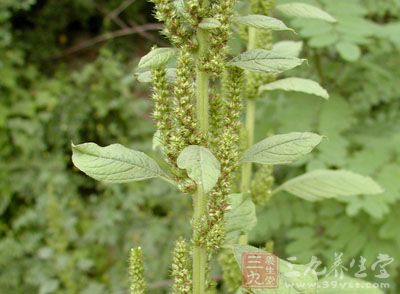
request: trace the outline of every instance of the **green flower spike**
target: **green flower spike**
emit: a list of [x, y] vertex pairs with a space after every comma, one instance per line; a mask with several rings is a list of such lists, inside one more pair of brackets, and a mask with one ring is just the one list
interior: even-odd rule
[[142, 248], [138, 247], [136, 248], [131, 249], [130, 256], [130, 262], [129, 271], [131, 282], [130, 293], [133, 294], [144, 294], [146, 289], [146, 284], [144, 278], [144, 267], [143, 263]]

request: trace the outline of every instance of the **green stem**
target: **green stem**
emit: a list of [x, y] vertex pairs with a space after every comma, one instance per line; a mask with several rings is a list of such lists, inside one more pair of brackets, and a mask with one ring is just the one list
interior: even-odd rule
[[[209, 77], [208, 73], [201, 71], [197, 68], [196, 75], [196, 81], [197, 85], [196, 89], [197, 97], [196, 102], [197, 118], [201, 132], [205, 134], [207, 133], [209, 124], [208, 114], [209, 110], [209, 98], [208, 100], [209, 95], [208, 90], [209, 92]], [[198, 35], [199, 47], [199, 55], [202, 55], [202, 53], [207, 52], [208, 47], [207, 42], [207, 33], [203, 30], [199, 29]]]
[[257, 31], [256, 28], [252, 27], [249, 27], [248, 36], [248, 43], [247, 48], [248, 50], [252, 50], [256, 48], [256, 44], [257, 38], [256, 40], [257, 35]]
[[242, 245], [247, 245], [248, 243], [248, 238], [247, 234], [242, 234], [239, 238], [239, 244]]
[[[209, 114], [209, 74], [199, 69], [199, 64], [197, 64], [196, 75], [196, 112], [200, 130], [205, 135], [207, 135], [209, 126], [208, 118]], [[195, 245], [193, 249], [193, 294], [205, 294], [207, 257], [207, 252], [205, 248]], [[207, 209], [207, 194], [204, 193], [202, 185], [198, 185], [196, 195], [194, 195], [194, 224], [200, 224], [203, 220], [201, 219], [205, 216]], [[198, 53], [199, 57], [204, 56], [208, 49], [207, 36], [206, 31], [199, 29], [197, 34], [199, 45], [199, 51]], [[194, 240], [198, 240], [200, 236], [198, 236], [199, 232], [195, 226], [193, 233]]]
[[[254, 99], [248, 99], [247, 101], [246, 112], [246, 133], [247, 137], [246, 148], [248, 148], [253, 145], [254, 139], [255, 114], [255, 108], [256, 104]], [[251, 183], [252, 173], [252, 163], [245, 163], [242, 167], [241, 192], [245, 193], [249, 192]]]
[[[202, 247], [195, 245], [193, 249], [193, 294], [200, 294], [205, 293], [206, 276], [207, 254], [206, 249]], [[206, 202], [206, 194], [204, 193], [201, 185], [199, 185], [197, 189], [197, 193], [194, 199], [194, 221], [198, 223], [201, 221], [201, 217], [205, 214]], [[198, 232], [195, 227], [193, 234], [195, 240], [199, 238]]]
[[[247, 99], [246, 114], [246, 134], [248, 139], [245, 147], [248, 148], [253, 145], [254, 141], [255, 112], [256, 107], [256, 103], [255, 99]], [[242, 167], [241, 189], [242, 193], [247, 193], [250, 189], [251, 180], [252, 176], [252, 163], [245, 163]], [[248, 51], [256, 48], [256, 42], [257, 32], [255, 28], [250, 27], [248, 35]]]

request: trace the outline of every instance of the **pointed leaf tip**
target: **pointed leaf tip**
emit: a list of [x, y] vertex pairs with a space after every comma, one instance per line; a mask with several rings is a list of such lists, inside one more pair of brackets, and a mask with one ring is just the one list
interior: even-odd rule
[[224, 218], [225, 222], [226, 238], [226, 243], [233, 243], [237, 241], [241, 233], [246, 233], [252, 230], [252, 228], [257, 224], [256, 209], [255, 205], [250, 197], [243, 197], [242, 194], [232, 194], [228, 196], [228, 201], [230, 208], [225, 214]]
[[270, 51], [262, 49], [254, 49], [243, 53], [231, 60], [231, 65], [247, 70], [252, 71], [258, 72], [273, 73], [278, 74], [283, 72], [294, 68], [302, 64], [306, 59], [300, 59], [296, 57], [286, 55], [282, 55], [274, 51]]
[[235, 21], [240, 24], [260, 29], [264, 29], [278, 31], [290, 31], [295, 32], [294, 30], [286, 26], [285, 23], [278, 19], [271, 17], [263, 15], [248, 15], [244, 16], [240, 16], [235, 18]]
[[333, 16], [319, 8], [309, 4], [298, 2], [293, 2], [291, 3], [283, 4], [276, 6], [276, 9], [286, 15], [292, 17], [296, 17], [309, 18], [318, 19], [333, 23], [338, 22]]
[[300, 54], [303, 47], [303, 42], [301, 41], [279, 41], [273, 45], [272, 50], [278, 54], [284, 55], [286, 56], [299, 57]]
[[371, 178], [346, 170], [315, 170], [294, 178], [281, 185], [276, 191], [284, 190], [306, 200], [313, 201], [344, 196], [353, 196], [365, 194], [366, 195], [383, 193], [382, 187]]
[[287, 78], [275, 81], [260, 87], [259, 92], [277, 90], [290, 91], [301, 92], [314, 95], [319, 96], [325, 99], [329, 99], [329, 95], [326, 89], [324, 89], [321, 85], [316, 82], [312, 80], [294, 77], [290, 77], [292, 78]]
[[156, 68], [162, 66], [163, 66], [169, 62], [175, 55], [176, 51], [174, 48], [154, 48], [156, 49], [152, 49], [149, 53], [142, 57], [138, 65], [138, 70]]
[[244, 162], [252, 162], [262, 164], [288, 164], [293, 162], [312, 151], [321, 141], [323, 137], [317, 134], [309, 132], [299, 133], [301, 132], [293, 132], [293, 133], [274, 135], [263, 140], [249, 148], [243, 155], [241, 161]]

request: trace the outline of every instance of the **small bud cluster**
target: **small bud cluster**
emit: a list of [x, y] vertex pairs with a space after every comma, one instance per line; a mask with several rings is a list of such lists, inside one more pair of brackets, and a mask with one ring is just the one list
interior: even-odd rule
[[200, 145], [203, 141], [195, 117], [195, 112], [193, 103], [194, 97], [194, 81], [193, 68], [195, 67], [194, 60], [191, 53], [187, 47], [183, 47], [177, 62], [177, 77], [174, 86], [174, 115], [176, 126], [174, 130], [172, 141], [173, 141], [176, 154], [179, 154], [187, 145]]
[[[207, 217], [202, 217], [200, 220], [194, 221], [192, 225], [194, 230], [197, 232], [196, 237], [192, 240], [194, 245], [199, 247], [206, 248], [209, 253], [211, 258], [215, 250], [221, 247], [224, 240], [225, 232], [224, 222], [222, 221], [211, 223], [212, 219], [208, 219]], [[218, 196], [225, 196], [221, 192]]]
[[172, 271], [173, 283], [174, 281], [173, 288], [173, 294], [187, 294], [192, 292], [191, 267], [191, 263], [189, 257], [189, 246], [185, 240], [181, 239], [176, 242], [175, 248], [173, 254]]
[[150, 0], [156, 5], [156, 11], [155, 16], [160, 22], [164, 22], [164, 33], [175, 46], [180, 47], [185, 44], [191, 47], [195, 46], [194, 45], [192, 39], [193, 31], [187, 26], [185, 24], [181, 16], [177, 10], [175, 6], [175, 2], [170, 0]]
[[152, 71], [153, 83], [153, 93], [154, 109], [153, 116], [156, 122], [157, 127], [160, 133], [164, 151], [171, 168], [173, 174], [179, 184], [179, 188], [184, 192], [188, 192], [193, 191], [193, 182], [185, 177], [183, 172], [176, 167], [176, 160], [182, 150], [189, 145], [201, 145], [204, 141], [204, 135], [200, 134], [195, 117], [193, 102], [194, 96], [194, 79], [192, 71], [194, 64], [193, 58], [189, 49], [186, 45], [180, 51], [177, 62], [176, 79], [173, 85], [173, 98], [171, 98], [171, 90], [166, 78], [165, 69], [156, 69]]
[[[160, 131], [160, 138], [163, 143], [163, 146], [169, 146], [170, 140], [170, 134], [172, 123], [170, 119], [172, 110], [170, 100], [169, 85], [166, 76], [166, 72], [164, 68], [157, 68], [152, 71], [153, 83], [153, 93], [152, 98], [154, 102], [153, 118], [156, 122], [157, 129]], [[167, 154], [169, 153], [167, 149]]]
[[246, 97], [249, 99], [256, 99], [259, 95], [259, 87], [263, 85], [271, 82], [275, 80], [276, 76], [273, 74], [261, 74], [252, 72], [247, 74], [247, 78]]
[[[180, 52], [177, 62], [177, 76], [174, 84], [173, 115], [173, 126], [171, 130], [171, 143], [169, 147], [170, 151], [170, 160], [175, 163], [177, 158], [182, 150], [189, 145], [202, 145], [204, 136], [200, 133], [195, 116], [195, 111], [193, 103], [194, 97], [194, 78], [192, 70], [195, 65], [192, 55], [188, 47], [183, 47]], [[179, 181], [181, 191], [188, 193], [192, 192], [195, 187], [191, 180], [182, 176], [182, 171], [177, 169], [176, 166], [173, 170]]]
[[265, 15], [269, 13], [275, 5], [275, 0], [252, 0], [251, 3], [251, 9], [252, 13], [259, 14], [265, 14]]
[[270, 253], [273, 253], [274, 251], [274, 241], [270, 240], [271, 241], [267, 241], [265, 245], [265, 250]]
[[241, 285], [241, 280], [242, 280], [240, 268], [239, 267], [231, 250], [223, 250], [219, 256], [218, 260], [221, 267], [223, 271], [223, 278], [224, 284], [228, 292], [233, 292], [237, 290]]
[[253, 180], [251, 188], [251, 196], [254, 203], [258, 206], [262, 206], [269, 202], [271, 198], [272, 194], [272, 188], [274, 183], [273, 170], [273, 166], [269, 165], [264, 165], [259, 168], [255, 174], [254, 180]]
[[203, 216], [199, 219], [195, 219], [192, 221], [192, 225], [193, 231], [197, 232], [196, 233], [192, 241], [195, 246], [207, 248], [207, 236], [210, 231], [210, 229], [208, 225], [208, 221], [207, 216]]
[[[207, 145], [206, 139], [210, 135], [214, 142], [218, 142], [215, 154], [220, 161], [222, 176], [210, 196], [209, 211], [210, 219], [201, 225], [205, 228], [198, 230], [208, 232], [213, 241], [218, 234], [220, 240], [205, 246], [217, 248], [222, 243], [224, 234], [219, 225], [213, 230], [213, 226], [222, 221], [224, 212], [226, 208], [226, 197], [230, 191], [232, 183], [232, 175], [238, 159], [238, 129], [241, 107], [242, 71], [238, 69], [226, 69], [226, 44], [228, 40], [234, 0], [222, 0], [212, 1], [208, 10], [200, 5], [201, 1], [195, 0], [187, 1], [183, 7], [185, 11], [180, 13], [177, 9], [171, 6], [171, 1], [159, 0], [152, 0], [156, 5], [158, 19], [164, 21], [169, 38], [182, 37], [182, 27], [190, 27], [191, 35], [175, 43], [180, 49], [177, 61], [176, 79], [173, 85], [173, 99], [166, 99], [169, 92], [164, 73], [157, 71], [153, 73], [154, 90], [153, 99], [155, 103], [154, 119], [156, 119], [158, 128], [162, 134], [168, 159], [172, 167], [171, 171], [175, 175], [180, 188], [185, 192], [193, 192], [193, 183], [182, 175], [181, 171], [176, 167], [176, 160], [182, 150], [189, 145]], [[204, 134], [200, 132], [194, 112], [194, 92], [195, 76], [192, 70], [197, 67], [203, 71], [211, 73], [218, 73], [229, 72], [226, 76], [223, 91], [215, 91], [214, 97], [211, 101], [210, 114], [211, 127], [210, 134]], [[194, 57], [191, 41], [199, 23], [205, 16], [212, 17], [220, 22], [221, 26], [208, 32], [209, 42], [209, 47], [205, 55], [197, 57], [197, 63]], [[184, 19], [181, 14], [188, 15]], [[204, 233], [199, 235], [205, 237]]]
[[220, 292], [217, 289], [217, 282], [213, 280], [208, 280], [210, 281], [207, 281], [206, 293], [204, 294], [216, 294]]
[[189, 0], [188, 2], [187, 0], [186, 7], [187, 11], [190, 16], [188, 19], [191, 26], [195, 28], [196, 28], [203, 17], [205, 17], [205, 12], [202, 6], [201, 5], [200, 1], [196, 0]]
[[207, 235], [205, 247], [207, 248], [209, 252], [213, 252], [215, 249], [220, 247], [223, 240], [223, 236], [225, 236], [225, 231], [224, 224], [223, 222], [219, 222], [212, 226], [208, 232], [207, 231]]
[[[238, 148], [239, 138], [240, 114], [242, 109], [241, 96], [243, 84], [243, 71], [237, 68], [229, 70], [224, 82], [224, 90], [225, 98], [219, 110], [218, 111], [223, 119], [221, 126], [220, 124], [221, 133], [219, 137], [215, 138], [214, 144], [215, 153], [221, 164], [221, 175], [216, 186], [210, 194], [209, 209], [209, 217], [210, 229], [214, 226], [219, 226], [223, 219], [224, 213], [227, 207], [227, 197], [231, 191], [232, 183], [239, 156], [239, 146]], [[218, 249], [224, 240], [224, 234], [221, 233], [219, 241], [215, 244]], [[218, 114], [213, 115], [218, 117]]]
[[222, 132], [222, 128], [221, 127], [223, 124], [224, 117], [225, 113], [222, 110], [224, 106], [224, 101], [222, 93], [216, 91], [209, 96], [211, 96], [210, 103], [210, 131], [213, 139], [214, 138], [219, 138]]
[[144, 278], [144, 271], [142, 251], [140, 247], [135, 248], [131, 249], [130, 258], [130, 262], [129, 271], [131, 282], [130, 293], [133, 294], [144, 294], [146, 289], [146, 284]]
[[203, 61], [202, 70], [210, 73], [214, 78], [218, 77], [222, 73], [225, 68], [226, 53], [227, 43], [230, 35], [230, 31], [231, 19], [233, 14], [233, 10], [236, 0], [220, 0], [213, 3], [212, 11], [216, 11], [215, 19], [219, 21], [222, 25], [217, 29], [213, 30], [210, 35], [210, 50], [206, 55], [202, 57]]

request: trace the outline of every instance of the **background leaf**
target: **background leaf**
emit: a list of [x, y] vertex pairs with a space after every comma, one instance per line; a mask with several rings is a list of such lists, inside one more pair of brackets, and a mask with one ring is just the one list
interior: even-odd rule
[[320, 200], [326, 198], [330, 198], [344, 196], [353, 196], [361, 194], [378, 194], [383, 193], [382, 188], [374, 181], [370, 178], [349, 171], [341, 170], [316, 170], [290, 180], [279, 187], [276, 191], [284, 190], [304, 199], [311, 201]]
[[302, 92], [319, 96], [323, 98], [328, 99], [329, 95], [327, 91], [318, 84], [317, 82], [307, 79], [293, 77], [287, 78], [275, 81], [271, 83], [261, 86], [259, 90], [260, 92], [265, 91], [278, 90], [291, 91], [295, 91]]
[[276, 6], [276, 9], [284, 14], [288, 16], [294, 17], [298, 17], [309, 18], [320, 19], [329, 22], [336, 22], [336, 19], [332, 16], [326, 12], [317, 7], [305, 3], [297, 2], [291, 2], [293, 3], [283, 4]]
[[299, 57], [301, 51], [303, 47], [303, 42], [301, 41], [281, 41], [277, 42], [273, 45], [272, 50], [278, 54], [282, 55], [295, 57]]
[[240, 194], [232, 194], [228, 196], [228, 202], [230, 207], [228, 211], [226, 212], [224, 217], [225, 221], [226, 238], [226, 242], [229, 243], [235, 242], [241, 233], [247, 233], [253, 229], [257, 222], [256, 212], [256, 208], [250, 197], [245, 198]]
[[236, 22], [240, 24], [260, 29], [264, 29], [278, 31], [284, 31], [288, 30], [290, 31], [294, 31], [294, 30], [286, 26], [281, 20], [271, 17], [263, 15], [248, 15], [244, 16], [240, 16], [235, 18], [235, 22]]
[[336, 48], [342, 58], [348, 61], [352, 61], [351, 62], [355, 61], [360, 58], [361, 54], [361, 51], [359, 47], [353, 43], [349, 42], [342, 41], [336, 44]]
[[312, 133], [306, 132], [304, 133], [295, 132], [287, 134], [275, 135], [265, 139], [262, 141], [257, 143], [245, 151], [241, 159], [242, 162], [253, 162], [263, 164], [285, 164], [292, 163], [313, 150], [322, 140], [322, 136]]
[[262, 49], [255, 49], [243, 53], [233, 59], [230, 63], [233, 65], [243, 69], [257, 72], [276, 73], [280, 73], [298, 66], [302, 64], [305, 60], [290, 56], [280, 55], [274, 51], [270, 51]]

